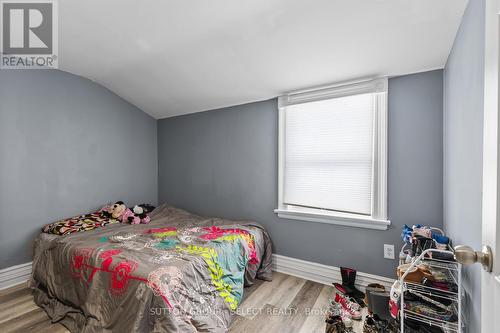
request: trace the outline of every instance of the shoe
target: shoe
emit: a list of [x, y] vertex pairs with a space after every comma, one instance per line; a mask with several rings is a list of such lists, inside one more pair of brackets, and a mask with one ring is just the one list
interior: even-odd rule
[[340, 312], [341, 306], [339, 306], [339, 304], [335, 302], [335, 299], [329, 299], [328, 305], [327, 316], [340, 316]]
[[359, 290], [355, 287], [356, 272], [353, 268], [342, 267], [340, 268], [342, 280], [342, 285], [345, 289], [347, 295], [354, 298], [356, 302], [362, 307], [364, 306], [363, 297], [364, 299], [364, 293]]
[[357, 310], [361, 310], [359, 309], [366, 307], [366, 303], [364, 301], [364, 296], [361, 298], [349, 297], [349, 299], [357, 308]]
[[391, 288], [390, 294], [389, 305], [389, 310], [390, 314], [393, 319], [398, 319], [399, 317], [399, 312], [400, 294], [401, 286], [399, 280], [396, 280], [393, 284]]
[[361, 308], [365, 306], [364, 302], [362, 302], [362, 305], [358, 303], [358, 300], [353, 297], [349, 297], [349, 301], [351, 301], [353, 308], [354, 309], [357, 311], [360, 311]]
[[348, 329], [352, 329], [353, 327], [353, 322], [351, 318], [349, 313], [346, 310], [342, 309], [341, 312], [341, 318], [347, 330]]
[[367, 315], [364, 322], [363, 329], [363, 333], [379, 333], [379, 331], [373, 318], [369, 315]]
[[351, 319], [350, 313], [345, 310], [342, 306], [333, 299], [329, 299], [329, 307], [327, 313], [327, 317], [329, 317], [340, 316], [346, 328], [351, 328], [353, 327], [353, 323]]
[[385, 287], [383, 285], [376, 283], [372, 283], [368, 285], [365, 290], [365, 294], [364, 301], [367, 306], [368, 310], [368, 311], [371, 315], [372, 311], [372, 307], [370, 303], [369, 298], [370, 293], [375, 292], [383, 292], [385, 291]]
[[373, 315], [378, 317], [387, 322], [391, 316], [389, 306], [390, 296], [389, 292], [383, 291], [385, 292], [371, 292], [369, 295], [369, 302], [371, 306]]
[[378, 332], [383, 333], [399, 333], [399, 329], [397, 323], [393, 320], [391, 319], [385, 320], [374, 314], [372, 317]]
[[345, 333], [346, 329], [344, 324], [340, 316], [334, 316], [326, 319], [326, 324], [325, 333]]
[[364, 300], [357, 299], [349, 295], [345, 287], [342, 285], [338, 283], [333, 283], [333, 284], [337, 291], [346, 296], [350, 298], [348, 299], [356, 306], [356, 310], [360, 311], [359, 310], [359, 309], [366, 306]]
[[395, 320], [391, 318], [390, 320], [389, 318], [387, 329], [386, 327], [386, 332], [389, 333], [400, 333], [400, 327], [399, 323]]
[[431, 272], [429, 268], [425, 265], [420, 265], [411, 267], [413, 264], [405, 264], [397, 266], [397, 274], [400, 279], [407, 271], [409, 271], [405, 278], [405, 282], [411, 282], [415, 283], [420, 284], [425, 278], [431, 281], [436, 281], [435, 276]]
[[347, 295], [347, 290], [343, 287], [344, 286], [338, 283], [333, 283], [333, 285], [336, 289], [339, 292], [345, 295]]
[[346, 311], [348, 316], [352, 319], [356, 320], [360, 320], [361, 319], [361, 315], [359, 311], [355, 309], [355, 303], [351, 302], [346, 296], [342, 296], [341, 294], [337, 293], [335, 298], [335, 302], [341, 305], [342, 308]]

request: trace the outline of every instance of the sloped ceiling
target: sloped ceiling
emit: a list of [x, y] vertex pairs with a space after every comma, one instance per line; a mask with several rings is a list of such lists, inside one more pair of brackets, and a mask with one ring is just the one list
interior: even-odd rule
[[466, 0], [176, 0], [59, 0], [59, 51], [60, 69], [89, 78], [108, 88], [156, 118], [162, 118], [271, 98], [292, 90], [365, 77], [388, 75], [392, 76], [444, 67], [467, 2]]

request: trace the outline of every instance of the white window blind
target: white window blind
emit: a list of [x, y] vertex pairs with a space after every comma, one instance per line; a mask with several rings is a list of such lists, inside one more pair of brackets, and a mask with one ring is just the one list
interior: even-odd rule
[[354, 226], [382, 230], [386, 230], [390, 222], [387, 218], [387, 102], [388, 82], [386, 78], [372, 80], [360, 81], [294, 92], [278, 97], [279, 115], [278, 186], [278, 208], [274, 210], [280, 218]]
[[285, 112], [285, 141], [284, 204], [370, 215], [372, 202], [373, 145], [374, 127], [374, 94], [369, 93], [286, 106]]

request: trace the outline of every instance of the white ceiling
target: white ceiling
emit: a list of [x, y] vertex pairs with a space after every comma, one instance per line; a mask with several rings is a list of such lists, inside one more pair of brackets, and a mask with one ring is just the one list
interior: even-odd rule
[[93, 80], [108, 88], [156, 118], [162, 118], [271, 98], [291, 90], [365, 77], [388, 75], [392, 76], [440, 68], [444, 66], [466, 5], [466, 0], [176, 0], [59, 0], [59, 57], [61, 69]]

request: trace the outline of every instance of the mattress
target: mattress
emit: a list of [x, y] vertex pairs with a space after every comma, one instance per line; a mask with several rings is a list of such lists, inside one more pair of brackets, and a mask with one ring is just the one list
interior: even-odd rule
[[74, 332], [226, 332], [241, 301], [245, 286], [252, 285], [256, 278], [271, 280], [271, 240], [265, 229], [257, 223], [249, 221], [234, 221], [216, 218], [201, 217], [176, 208], [163, 205], [151, 213], [151, 223], [144, 225], [116, 224], [93, 230], [61, 236], [42, 233], [35, 240], [31, 286], [34, 290], [34, 301], [44, 309], [54, 322], [59, 322]]

